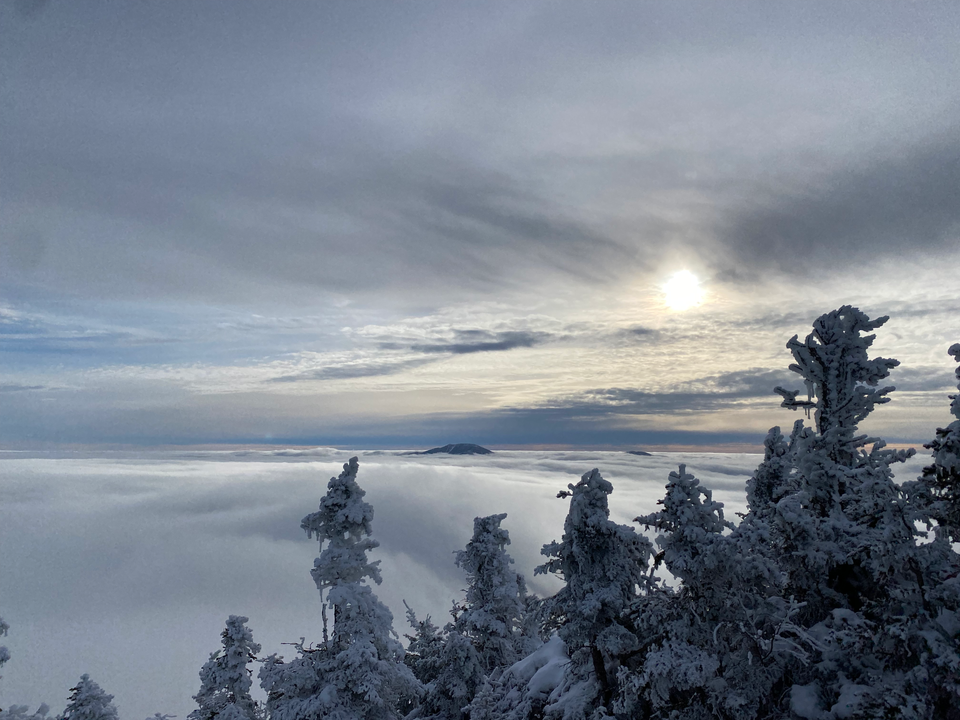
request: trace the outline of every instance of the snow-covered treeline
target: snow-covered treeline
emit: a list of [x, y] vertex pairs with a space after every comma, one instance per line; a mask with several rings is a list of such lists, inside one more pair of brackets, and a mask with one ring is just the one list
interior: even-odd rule
[[[894, 389], [881, 384], [898, 361], [867, 356], [876, 331], [887, 318], [873, 319], [846, 305], [817, 319], [810, 335], [787, 342], [804, 391], [777, 387], [783, 407], [804, 413], [786, 435], [776, 426], [766, 435], [764, 458], [747, 484], [747, 512], [733, 519], [683, 464], [669, 475], [658, 511], [636, 518], [636, 528], [611, 521], [607, 502], [614, 488], [595, 468], [558, 495], [570, 504], [560, 538], [543, 546], [544, 563], [535, 572], [557, 574], [564, 587], [545, 599], [529, 593], [509, 554], [509, 519], [505, 513], [476, 518], [470, 542], [454, 558], [466, 579], [465, 594], [443, 626], [408, 607], [407, 646], [401, 644], [390, 611], [375, 595], [382, 576], [372, 560], [374, 508], [364, 500], [357, 457], [350, 460], [300, 527], [321, 546], [311, 574], [320, 594], [319, 644], [294, 643], [294, 657], [262, 656], [244, 616], [229, 616], [220, 648], [203, 666], [192, 720], [400, 720], [491, 720], [708, 719], [960, 718], [960, 558], [953, 543], [960, 542], [960, 395], [952, 396], [953, 421], [927, 445], [933, 458], [918, 479], [895, 483], [894, 468], [913, 453], [887, 449], [882, 441], [859, 433], [858, 426]], [[74, 689], [64, 719], [116, 718], [110, 697], [85, 675]], [[251, 695], [255, 664], [267, 700], [260, 704]], [[0, 719], [32, 718], [24, 707], [0, 711]], [[960, 363], [960, 343], [949, 352]]]

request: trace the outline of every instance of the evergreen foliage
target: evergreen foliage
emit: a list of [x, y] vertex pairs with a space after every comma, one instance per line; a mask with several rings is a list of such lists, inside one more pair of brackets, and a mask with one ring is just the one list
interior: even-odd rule
[[83, 673], [77, 685], [72, 688], [68, 704], [59, 720], [118, 720], [117, 708], [112, 704], [113, 696], [105, 693], [96, 682], [90, 679], [89, 675]]
[[467, 707], [485, 682], [486, 678], [480, 655], [470, 640], [455, 630], [451, 630], [447, 635], [442, 647], [439, 666], [435, 675], [426, 686], [426, 692], [422, 705], [422, 717], [438, 720], [463, 720], [469, 717]]
[[519, 660], [524, 642], [522, 638], [526, 590], [524, 578], [510, 568], [514, 561], [505, 550], [510, 543], [509, 533], [499, 525], [508, 515], [502, 514], [475, 518], [473, 535], [465, 549], [457, 552], [456, 563], [466, 574], [468, 583], [465, 602], [456, 612], [452, 629], [470, 640], [479, 655], [482, 666], [487, 674], [495, 673]]
[[422, 688], [404, 661], [404, 648], [394, 636], [391, 613], [376, 597], [366, 581], [381, 582], [378, 564], [367, 559], [367, 552], [379, 546], [371, 537], [373, 508], [363, 500], [365, 493], [357, 483], [358, 459], [354, 456], [343, 467], [343, 472], [330, 480], [318, 511], [304, 518], [301, 525], [308, 535], [319, 539], [322, 550], [311, 573], [325, 603], [334, 610], [333, 630], [329, 636], [324, 625], [325, 642], [315, 649], [298, 643], [299, 657], [288, 663], [275, 656], [267, 658], [260, 672], [261, 684], [268, 694], [267, 709], [272, 720], [310, 720], [319, 717], [341, 720], [360, 718], [371, 720], [393, 720], [400, 716], [400, 709], [422, 694]]
[[223, 649], [212, 654], [200, 671], [201, 689], [193, 698], [200, 706], [188, 716], [188, 720], [257, 720], [261, 713], [258, 705], [249, 694], [252, 683], [249, 662], [256, 659], [256, 655], [260, 650], [260, 645], [253, 641], [252, 632], [246, 627], [247, 617], [230, 615], [221, 636]]
[[[0, 668], [10, 659], [10, 654], [8, 650], [5, 646], [0, 646]], [[8, 635], [9, 625], [0, 617], [0, 637]]]
[[647, 581], [645, 571], [652, 548], [648, 540], [628, 526], [616, 524], [609, 519], [608, 497], [613, 491], [612, 485], [595, 469], [583, 475], [576, 485], [568, 485], [571, 499], [561, 541], [545, 545], [541, 552], [550, 559], [535, 571], [541, 573], [552, 572], [562, 577], [566, 585], [548, 602], [551, 612], [559, 623], [559, 634], [571, 656], [571, 672], [591, 676], [596, 683], [600, 705], [606, 706], [611, 700], [620, 657], [636, 650], [639, 645], [624, 614]]
[[418, 621], [413, 610], [404, 602], [408, 622], [414, 631], [413, 635], [405, 635], [408, 641], [404, 662], [410, 667], [414, 675], [423, 685], [427, 685], [438, 676], [442, 666], [442, 659], [445, 638], [440, 628], [433, 624], [429, 615], [422, 621]]
[[[951, 396], [951, 412], [956, 419], [945, 428], [937, 428], [935, 438], [923, 447], [932, 451], [933, 463], [925, 467], [917, 489], [921, 494], [920, 499], [928, 516], [938, 524], [937, 532], [943, 534], [953, 542], [960, 542], [960, 393]], [[960, 343], [950, 346], [948, 353], [960, 364]], [[955, 372], [958, 387], [960, 391], [960, 366]]]

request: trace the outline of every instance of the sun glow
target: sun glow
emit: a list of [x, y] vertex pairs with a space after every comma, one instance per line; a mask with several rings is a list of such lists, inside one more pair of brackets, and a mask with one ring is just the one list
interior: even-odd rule
[[662, 287], [664, 294], [664, 303], [671, 309], [677, 311], [683, 311], [701, 304], [704, 298], [704, 292], [697, 277], [688, 270], [682, 270], [672, 275]]

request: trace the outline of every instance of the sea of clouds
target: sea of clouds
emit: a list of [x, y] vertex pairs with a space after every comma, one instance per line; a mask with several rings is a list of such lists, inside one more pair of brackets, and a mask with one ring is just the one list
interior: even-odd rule
[[[114, 696], [122, 718], [140, 720], [158, 711], [185, 718], [192, 708], [200, 666], [219, 645], [219, 633], [228, 614], [246, 614], [264, 654], [295, 655], [290, 641], [318, 642], [321, 634], [319, 597], [309, 573], [318, 546], [299, 529], [300, 519], [317, 508], [329, 480], [353, 454], [360, 456], [359, 482], [375, 510], [374, 537], [380, 541], [383, 581], [375, 592], [393, 610], [397, 632], [407, 632], [403, 601], [441, 626], [466, 583], [453, 555], [469, 541], [475, 516], [504, 512], [512, 541], [509, 550], [531, 591], [545, 596], [560, 587], [556, 578], [533, 575], [543, 544], [560, 538], [568, 503], [555, 495], [595, 466], [614, 484], [610, 513], [620, 523], [655, 510], [670, 471], [683, 461], [725, 506], [729, 518], [745, 508], [744, 485], [761, 456], [748, 454], [671, 453], [637, 456], [619, 452], [502, 451], [488, 456], [404, 455], [391, 451], [356, 451], [321, 448], [306, 450], [179, 451], [47, 456], [0, 452], [0, 615], [12, 626], [5, 643], [13, 654], [0, 679], [0, 707], [47, 702], [58, 712], [81, 673], [87, 673]], [[900, 469], [899, 478], [914, 477], [925, 459], [922, 455]]]

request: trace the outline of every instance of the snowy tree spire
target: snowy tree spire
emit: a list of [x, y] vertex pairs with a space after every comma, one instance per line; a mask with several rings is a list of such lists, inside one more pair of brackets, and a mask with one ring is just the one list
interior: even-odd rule
[[868, 359], [867, 351], [875, 339], [875, 335], [861, 335], [879, 328], [889, 319], [885, 316], [872, 320], [857, 308], [847, 305], [819, 317], [813, 324], [813, 331], [801, 343], [796, 335], [786, 344], [796, 361], [788, 367], [801, 376], [807, 388], [808, 400], [798, 400], [799, 391], [790, 391], [778, 386], [775, 390], [783, 397], [782, 406], [794, 409], [814, 409], [817, 433], [827, 441], [832, 459], [848, 463], [863, 439], [855, 437], [857, 426], [876, 406], [889, 401], [887, 395], [894, 387], [877, 387], [880, 380], [888, 377], [890, 370], [900, 364], [897, 360], [882, 358]]
[[252, 632], [246, 627], [247, 617], [230, 615], [221, 636], [223, 649], [213, 654], [200, 671], [201, 689], [194, 698], [199, 707], [188, 716], [188, 720], [257, 720], [259, 707], [249, 694], [252, 682], [248, 664], [260, 650], [260, 645], [253, 641]]
[[365, 553], [378, 547], [379, 543], [370, 537], [374, 512], [371, 505], [363, 501], [366, 492], [357, 484], [358, 458], [353, 456], [343, 467], [343, 472], [337, 477], [329, 479], [327, 492], [321, 500], [319, 510], [303, 518], [301, 527], [309, 537], [317, 537], [322, 547], [326, 543], [311, 573], [321, 592], [328, 588], [346, 583], [360, 582], [368, 578], [379, 584], [381, 580], [379, 569], [379, 561], [369, 562]]
[[72, 688], [68, 704], [60, 718], [64, 720], [118, 720], [117, 708], [112, 704], [113, 696], [104, 692], [96, 682], [92, 681], [88, 674], [83, 674], [78, 684]]
[[267, 708], [272, 720], [305, 720], [318, 717], [334, 719], [394, 720], [399, 717], [401, 706], [422, 693], [422, 688], [403, 661], [405, 651], [393, 632], [391, 612], [379, 600], [367, 583], [368, 579], [380, 584], [379, 561], [371, 562], [366, 553], [380, 545], [371, 538], [373, 507], [362, 500], [366, 492], [357, 484], [358, 459], [354, 456], [343, 467], [343, 472], [330, 480], [318, 511], [305, 517], [300, 525], [308, 535], [320, 539], [321, 549], [311, 574], [327, 605], [334, 609], [333, 636], [316, 649], [299, 645], [300, 657], [286, 664], [276, 657], [268, 658], [260, 672], [261, 684], [268, 694]]
[[658, 502], [664, 509], [651, 515], [635, 518], [637, 522], [664, 532], [656, 541], [663, 550], [663, 561], [671, 572], [693, 588], [699, 587], [705, 578], [721, 576], [717, 563], [732, 558], [724, 558], [724, 553], [713, 552], [713, 545], [724, 541], [722, 534], [725, 529], [732, 529], [734, 525], [724, 518], [723, 503], [713, 500], [712, 491], [701, 486], [697, 478], [686, 471], [686, 466], [681, 464], [678, 471], [670, 471], [664, 499]]
[[473, 535], [465, 550], [458, 551], [455, 562], [467, 575], [468, 585], [464, 607], [454, 622], [455, 630], [470, 639], [479, 654], [486, 673], [510, 665], [517, 660], [526, 590], [523, 578], [511, 569], [513, 560], [505, 549], [510, 543], [509, 532], [499, 525], [508, 515], [504, 513], [475, 518]]
[[634, 600], [646, 580], [645, 570], [652, 549], [649, 541], [628, 526], [615, 523], [609, 519], [608, 497], [613, 491], [613, 485], [602, 477], [597, 468], [583, 475], [577, 485], [569, 484], [570, 504], [561, 541], [545, 545], [540, 552], [550, 559], [536, 569], [537, 573], [555, 572], [564, 579], [565, 585], [548, 603], [554, 615], [559, 617], [561, 624], [558, 633], [565, 643], [574, 662], [593, 671], [602, 704], [606, 705], [611, 697], [618, 656], [635, 649], [636, 640], [623, 625], [622, 615]]

